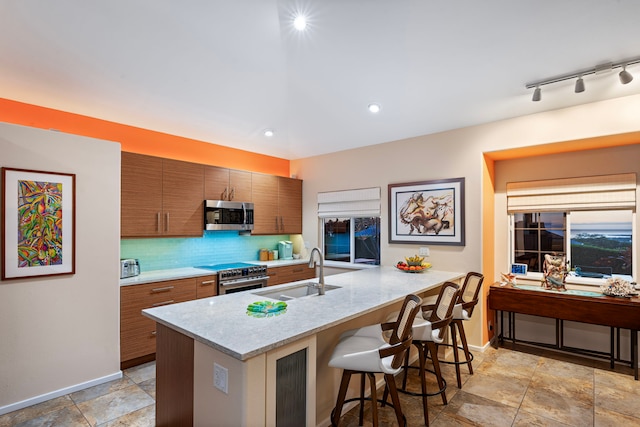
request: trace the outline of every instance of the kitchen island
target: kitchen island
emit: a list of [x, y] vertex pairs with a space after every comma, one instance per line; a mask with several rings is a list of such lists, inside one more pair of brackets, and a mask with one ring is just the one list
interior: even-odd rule
[[[325, 424], [335, 401], [340, 374], [326, 364], [341, 331], [365, 325], [383, 322], [390, 313], [398, 309], [407, 294], [434, 294], [444, 281], [460, 281], [464, 273], [436, 271], [409, 274], [392, 267], [378, 267], [326, 277], [326, 283], [338, 287], [321, 296], [315, 295], [287, 301], [286, 312], [268, 317], [254, 317], [247, 314], [248, 304], [269, 299], [256, 294], [258, 290], [225, 295], [144, 310], [144, 314], [157, 322], [156, 425], [274, 425], [280, 414], [277, 410], [294, 397], [302, 398], [302, 413], [307, 425]], [[291, 283], [268, 289], [287, 289]], [[294, 372], [302, 366], [302, 377]], [[301, 409], [287, 408], [290, 414]], [[287, 395], [287, 387], [296, 391]]]

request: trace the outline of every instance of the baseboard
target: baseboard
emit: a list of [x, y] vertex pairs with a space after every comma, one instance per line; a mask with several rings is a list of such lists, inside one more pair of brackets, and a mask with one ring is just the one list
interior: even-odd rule
[[122, 371], [118, 371], [118, 372], [99, 378], [54, 391], [30, 398], [25, 400], [0, 407], [0, 415], [2, 415], [53, 399], [62, 396], [107, 382], [120, 379], [123, 375]]
[[474, 351], [478, 351], [482, 353], [484, 353], [491, 345], [491, 343], [490, 342], [486, 342], [484, 346], [478, 347], [480, 346], [468, 345], [469, 350], [473, 352]]

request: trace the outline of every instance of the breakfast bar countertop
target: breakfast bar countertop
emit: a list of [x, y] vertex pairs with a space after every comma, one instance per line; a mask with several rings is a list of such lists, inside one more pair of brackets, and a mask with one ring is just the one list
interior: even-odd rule
[[[403, 272], [394, 267], [385, 266], [327, 276], [324, 283], [339, 287], [328, 291], [324, 296], [313, 295], [286, 301], [287, 307], [283, 313], [269, 317], [254, 317], [247, 314], [247, 308], [250, 304], [270, 299], [254, 294], [265, 289], [240, 292], [147, 309], [143, 310], [143, 314], [159, 323], [233, 357], [240, 360], [245, 360], [363, 315], [386, 306], [402, 301], [407, 294], [419, 294], [439, 286], [446, 281], [455, 281], [464, 277], [463, 273], [432, 270], [414, 274]], [[292, 283], [269, 287], [269, 291], [288, 288]], [[317, 278], [300, 282], [317, 281]]]

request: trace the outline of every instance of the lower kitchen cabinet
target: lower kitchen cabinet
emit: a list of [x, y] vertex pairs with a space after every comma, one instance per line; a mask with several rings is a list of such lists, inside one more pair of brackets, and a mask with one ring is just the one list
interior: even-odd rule
[[205, 298], [210, 297], [217, 296], [217, 275], [211, 275], [209, 276], [196, 277], [196, 298]]
[[307, 264], [300, 264], [277, 267], [269, 267], [267, 273], [269, 277], [267, 286], [272, 286], [285, 283], [314, 278], [316, 274], [315, 268], [309, 268]]
[[121, 293], [120, 306], [120, 331], [121, 365], [122, 369], [154, 359], [156, 348], [156, 322], [142, 315], [141, 310], [174, 303], [183, 302], [195, 299], [197, 294], [196, 278], [185, 279], [157, 282], [138, 285], [123, 286], [119, 289]]

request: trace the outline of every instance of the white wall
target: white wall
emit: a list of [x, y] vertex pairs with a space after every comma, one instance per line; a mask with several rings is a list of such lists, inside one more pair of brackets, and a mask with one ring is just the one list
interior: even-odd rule
[[76, 174], [76, 274], [70, 275], [0, 281], [0, 414], [4, 413], [99, 382], [120, 377], [119, 360], [119, 276], [118, 272], [120, 213], [120, 144], [56, 132], [0, 123], [0, 166], [5, 167]]
[[[482, 239], [495, 237], [483, 235], [481, 228], [483, 211], [481, 192], [483, 164], [483, 153], [517, 148], [640, 131], [640, 95], [616, 99], [522, 117], [367, 147], [291, 161], [291, 173], [304, 180], [303, 191], [303, 240], [310, 242], [313, 247], [318, 245], [317, 192], [378, 186], [382, 188], [382, 203], [381, 264], [390, 265], [417, 251], [418, 245], [388, 244], [388, 205], [387, 194], [388, 184], [448, 178], [464, 177], [466, 181], [465, 214], [466, 222], [466, 243], [465, 247], [447, 246], [430, 246], [430, 261], [436, 269], [455, 271], [481, 271], [483, 259]], [[483, 346], [481, 314], [485, 309], [484, 300], [480, 312], [476, 312], [470, 325], [464, 325], [471, 345]], [[499, 236], [496, 240], [496, 259], [503, 259], [507, 242]], [[571, 175], [575, 165], [571, 160], [555, 166], [563, 169], [563, 173]], [[555, 170], [543, 168], [535, 171], [537, 180], [551, 175]], [[488, 277], [484, 280], [489, 284], [499, 279], [499, 268], [495, 277]]]

